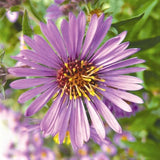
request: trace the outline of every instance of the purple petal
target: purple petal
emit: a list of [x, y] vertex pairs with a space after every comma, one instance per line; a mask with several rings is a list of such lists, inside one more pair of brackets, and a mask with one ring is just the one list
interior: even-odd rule
[[18, 100], [19, 103], [23, 103], [29, 100], [30, 99], [31, 99], [36, 96], [42, 92], [43, 92], [49, 88], [55, 86], [55, 83], [53, 82], [49, 83], [48, 83], [42, 86], [34, 88], [25, 92], [22, 94], [21, 95]]
[[45, 16], [49, 19], [53, 19], [56, 20], [58, 18], [63, 15], [62, 11], [61, 11], [59, 6], [57, 5], [51, 5], [47, 10], [47, 15]]
[[64, 112], [65, 116], [63, 120], [63, 122], [60, 130], [59, 131], [59, 137], [60, 145], [62, 143], [66, 135], [66, 130], [67, 132], [70, 117], [71, 113], [71, 107], [69, 106], [65, 108], [66, 112]]
[[[137, 72], [143, 71], [147, 68], [137, 67], [132, 67], [128, 68], [125, 68], [117, 70], [107, 72], [106, 71], [105, 76], [109, 75], [108, 76], [112, 75], [125, 74]], [[103, 72], [104, 72], [104, 71], [103, 70]]]
[[143, 100], [139, 97], [130, 93], [116, 89], [111, 88], [107, 87], [105, 87], [106, 91], [119, 97], [130, 102], [138, 103], [142, 104], [140, 103], [143, 103]]
[[82, 116], [81, 118], [80, 105], [78, 99], [77, 101], [73, 107], [72, 109], [76, 111], [74, 111], [75, 113], [75, 121], [74, 119], [75, 124], [74, 122], [75, 128], [75, 141], [78, 147], [82, 147], [83, 143], [83, 136], [81, 122]]
[[74, 150], [77, 150], [78, 146], [76, 145], [75, 136], [75, 121], [74, 123], [75, 119], [75, 113], [73, 108], [74, 104], [72, 99], [71, 104], [72, 109], [71, 114], [70, 123], [69, 127], [71, 142], [72, 146]]
[[94, 101], [99, 111], [102, 115], [110, 127], [115, 131], [119, 133], [122, 133], [122, 131], [121, 127], [111, 112], [107, 107], [102, 101], [97, 99], [98, 98], [94, 98]]
[[[38, 35], [34, 35], [34, 39], [36, 43], [39, 47], [39, 53], [40, 51], [41, 55], [45, 55], [49, 57], [53, 62], [55, 64], [61, 63], [60, 59], [59, 58], [55, 53], [51, 47], [49, 45], [42, 37]], [[56, 62], [55, 60], [56, 58]]]
[[12, 88], [19, 89], [24, 89], [32, 87], [43, 84], [48, 83], [49, 83], [49, 82], [54, 80], [54, 78], [35, 78], [33, 79], [23, 79], [17, 80], [11, 83], [10, 85]]
[[64, 18], [61, 24], [61, 30], [64, 42], [68, 52], [68, 56], [70, 52], [71, 54], [71, 44], [69, 34], [69, 24], [68, 23]]
[[89, 54], [87, 55], [88, 57], [92, 56], [95, 51], [100, 44], [102, 40], [103, 40], [106, 35], [106, 34], [108, 31], [111, 25], [112, 19], [112, 17], [111, 16], [107, 18], [107, 19], [104, 23], [100, 22], [102, 21], [100, 18], [104, 19], [103, 18], [103, 17], [102, 15], [98, 20], [98, 25], [97, 30], [95, 35], [91, 46], [92, 48], [90, 50]]
[[108, 81], [113, 81], [125, 83], [143, 83], [143, 81], [142, 80], [138, 78], [133, 76], [123, 75], [114, 75], [110, 76], [106, 75], [108, 76], [102, 75], [101, 74], [100, 78], [103, 78]]
[[40, 23], [40, 26], [43, 33], [47, 38], [57, 52], [57, 54], [59, 54], [63, 59], [64, 60], [66, 61], [67, 60], [67, 56], [65, 48], [64, 43], [60, 34], [55, 24], [50, 20], [49, 19], [47, 25], [43, 24], [45, 23]]
[[55, 3], [59, 4], [64, 2], [66, 0], [55, 0]]
[[91, 60], [92, 61], [98, 59], [96, 58], [101, 58], [101, 56], [103, 56], [109, 53], [114, 50], [125, 37], [127, 32], [125, 31], [123, 32], [117, 36], [108, 40], [107, 42], [102, 45], [103, 46], [99, 48]]
[[113, 51], [109, 52], [108, 51], [108, 55], [106, 52], [104, 56], [101, 56], [101, 58], [97, 58], [94, 62], [95, 63], [98, 65], [103, 65], [105, 67], [107, 64], [107, 62], [113, 59], [119, 55], [122, 54], [125, 49], [129, 46], [129, 42], [124, 42], [126, 43], [123, 43], [116, 47]]
[[114, 104], [118, 107], [127, 112], [132, 112], [132, 109], [131, 108], [127, 103], [117, 96], [111, 93], [112, 92], [108, 93], [107, 91], [105, 92], [101, 92], [105, 98], [112, 102]]
[[105, 82], [106, 86], [108, 86], [120, 89], [124, 90], [128, 90], [133, 91], [139, 90], [143, 88], [141, 85], [130, 83], [124, 83], [116, 81], [112, 81], [106, 80]]
[[88, 32], [87, 30], [86, 36], [83, 47], [82, 52], [82, 56], [81, 54], [82, 59], [86, 56], [90, 48], [90, 46], [93, 40], [97, 30], [98, 22], [97, 16], [94, 14], [92, 17], [91, 21], [89, 25]]
[[103, 123], [98, 113], [94, 107], [92, 103], [87, 100], [85, 101], [90, 115], [93, 125], [96, 131], [99, 136], [99, 137], [103, 139], [105, 136], [105, 131]]
[[70, 12], [69, 15], [69, 34], [70, 42], [71, 42], [70, 44], [71, 48], [71, 52], [69, 53], [69, 57], [72, 57], [74, 60], [76, 55], [76, 50], [78, 43], [77, 45], [78, 39], [78, 25], [76, 17], [73, 15], [74, 14]]
[[80, 12], [80, 14], [79, 14], [77, 19], [78, 27], [78, 35], [77, 50], [76, 51], [77, 55], [76, 55], [77, 57], [80, 53], [82, 45], [83, 39], [85, 32], [86, 22], [86, 18], [84, 12]]
[[111, 65], [106, 67], [107, 68], [104, 68], [100, 71], [102, 74], [103, 70], [106, 70], [104, 72], [110, 71], [118, 68], [118, 69], [123, 67], [130, 66], [135, 64], [144, 63], [145, 61], [141, 59], [139, 59], [135, 57], [134, 58], [126, 59], [128, 60], [123, 60], [119, 62], [112, 64]]
[[140, 50], [139, 48], [130, 48], [132, 49], [128, 49], [120, 53], [111, 59], [107, 59], [107, 62], [106, 60], [105, 65], [108, 65], [123, 59], [128, 57], [132, 55], [133, 54], [134, 54]]
[[83, 139], [86, 141], [88, 141], [90, 137], [90, 128], [88, 120], [84, 106], [85, 105], [83, 105], [81, 100], [78, 101], [80, 101], [79, 104], [80, 102], [81, 116], [82, 117], [81, 121], [82, 125], [81, 123], [82, 127]]
[[32, 102], [32, 103], [28, 108], [25, 114], [27, 116], [31, 116], [40, 110], [49, 100], [50, 98], [51, 100], [51, 97], [55, 94], [57, 90], [55, 90], [55, 87], [50, 87], [49, 89], [42, 94]]
[[[34, 50], [36, 51], [34, 52], [33, 52], [29, 50], [27, 50], [28, 52], [33, 53], [35, 53], [33, 54], [37, 56], [35, 57], [40, 57], [40, 59], [44, 59], [45, 61], [49, 63], [49, 65], [53, 66], [58, 64], [57, 62], [61, 63], [60, 62], [58, 58], [54, 52], [45, 40], [41, 37], [37, 35], [34, 36], [35, 39], [34, 40], [29, 37], [24, 35], [24, 41]], [[57, 61], [54, 60], [57, 59]], [[24, 51], [26, 51], [25, 49]]]
[[54, 70], [43, 66], [30, 61], [26, 59], [24, 59], [21, 57], [17, 57], [13, 56], [15, 57], [12, 56], [12, 58], [17, 60], [29, 66], [39, 70], [48, 71], [52, 71]]
[[51, 106], [42, 120], [40, 124], [40, 127], [43, 132], [45, 135], [49, 135], [53, 129], [55, 122], [57, 119], [59, 115], [58, 114], [61, 107], [61, 100], [63, 100], [60, 95], [58, 96], [57, 96], [55, 100]]
[[44, 71], [35, 69], [25, 68], [9, 68], [9, 73], [13, 74], [13, 75], [18, 77], [33, 76], [56, 76], [56, 72], [54, 71]]
[[24, 57], [33, 61], [37, 63], [43, 64], [43, 65], [54, 68], [58, 68], [60, 66], [58, 66], [53, 63], [52, 63], [51, 59], [50, 59], [46, 57], [42, 57], [42, 55], [38, 55], [34, 52], [30, 50], [22, 50], [21, 52], [24, 56]]

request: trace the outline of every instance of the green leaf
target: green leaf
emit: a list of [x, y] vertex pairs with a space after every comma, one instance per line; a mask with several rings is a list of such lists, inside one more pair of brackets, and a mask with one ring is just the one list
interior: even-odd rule
[[150, 38], [146, 39], [133, 42], [130, 42], [130, 47], [133, 48], [141, 48], [141, 50], [145, 50], [153, 47], [157, 44], [160, 43], [160, 36], [156, 36], [158, 37]]
[[160, 90], [160, 82], [159, 84], [160, 80], [160, 74], [159, 76], [156, 72], [152, 71], [147, 71], [149, 70], [145, 71], [144, 72], [144, 82], [146, 87], [147, 85], [147, 89], [149, 89], [153, 91]]
[[144, 15], [144, 14], [145, 13], [141, 14], [138, 16], [125, 20], [112, 24], [112, 26], [118, 29], [120, 25], [121, 26], [126, 25], [127, 24], [132, 25], [138, 22]]
[[46, 23], [45, 19], [41, 16], [40, 15], [35, 9], [31, 3], [31, 2], [32, 1], [28, 0], [31, 11], [36, 18], [40, 21], [44, 23]]
[[0, 48], [0, 62], [1, 64], [4, 57], [5, 52], [2, 48], [2, 51]]
[[[156, 111], [158, 109], [156, 108], [148, 108], [136, 113], [136, 115], [129, 118], [124, 118], [120, 120], [121, 124], [127, 125], [128, 126], [128, 130], [134, 132], [140, 132], [146, 130], [147, 132], [148, 128], [154, 127], [153, 126], [157, 118], [159, 118], [159, 115], [157, 115], [152, 111]], [[141, 107], [140, 105], [139, 107]]]
[[11, 12], [15, 12], [20, 10], [20, 6], [12, 6], [10, 9]]
[[0, 8], [0, 18], [1, 18], [5, 15], [6, 11], [6, 9], [4, 8]]
[[140, 32], [143, 27], [143, 26], [149, 17], [151, 13], [151, 12], [157, 4], [159, 1], [158, 0], [154, 0], [152, 1], [148, 1], [146, 5], [147, 6], [143, 5], [145, 6], [145, 10], [144, 15], [141, 19], [134, 27], [132, 31], [129, 36], [129, 39], [132, 39], [133, 37], [137, 37], [137, 33]]
[[27, 11], [25, 9], [25, 12], [23, 18], [22, 26], [23, 34], [31, 37], [33, 33], [32, 29], [30, 27], [30, 23]]
[[3, 85], [0, 84], [0, 92], [2, 95], [3, 99], [5, 99], [5, 91]]
[[153, 160], [153, 159], [155, 160], [159, 160], [160, 154], [159, 150], [160, 146], [159, 144], [152, 141], [148, 141], [144, 143], [140, 142], [131, 142], [125, 141], [124, 143], [131, 148], [140, 154], [147, 158], [151, 158]]

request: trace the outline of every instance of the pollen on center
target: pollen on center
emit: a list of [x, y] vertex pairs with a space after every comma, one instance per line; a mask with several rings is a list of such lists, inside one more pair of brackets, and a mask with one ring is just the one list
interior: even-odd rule
[[105, 90], [102, 88], [98, 87], [98, 82], [103, 82], [106, 80], [98, 78], [98, 73], [97, 73], [102, 67], [103, 66], [97, 67], [86, 61], [82, 60], [75, 60], [73, 61], [69, 60], [68, 63], [64, 63], [64, 65], [58, 72], [57, 77], [57, 81], [62, 91], [61, 92], [61, 96], [63, 96], [65, 94], [69, 95], [70, 99], [75, 99], [82, 96], [86, 97], [89, 101], [90, 100], [89, 95], [96, 96], [99, 98], [100, 98], [98, 94], [96, 93], [96, 89]]

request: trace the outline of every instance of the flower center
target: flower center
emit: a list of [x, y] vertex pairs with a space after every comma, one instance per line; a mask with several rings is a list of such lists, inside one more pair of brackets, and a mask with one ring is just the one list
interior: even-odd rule
[[90, 100], [89, 95], [96, 96], [99, 98], [100, 98], [97, 94], [95, 90], [96, 89], [105, 90], [102, 88], [98, 87], [98, 82], [103, 82], [106, 80], [98, 78], [98, 73], [97, 73], [102, 67], [103, 66], [97, 67], [93, 66], [92, 63], [88, 63], [87, 61], [79, 60], [73, 60], [75, 61], [70, 61], [67, 63], [65, 63], [63, 67], [58, 71], [57, 78], [58, 83], [60, 88], [62, 89], [61, 95], [62, 97], [64, 93], [68, 95], [69, 95], [70, 99], [74, 98], [75, 99], [82, 96], [86, 97], [89, 101]]
[[98, 9], [95, 9], [91, 11], [90, 12], [88, 15], [88, 21], [90, 22], [93, 15], [96, 14], [98, 17], [101, 16], [102, 12], [103, 14], [102, 10]]

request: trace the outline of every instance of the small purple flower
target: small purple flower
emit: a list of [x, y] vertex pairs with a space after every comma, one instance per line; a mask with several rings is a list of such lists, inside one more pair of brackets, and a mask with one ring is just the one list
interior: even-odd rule
[[78, 4], [78, 1], [75, 1], [72, 3], [71, 4], [72, 0], [67, 4], [62, 5], [61, 3], [65, 2], [63, 1], [65, 0], [55, 0], [55, 4], [54, 4], [49, 7], [48, 7], [47, 11], [47, 15], [45, 16], [49, 19], [51, 19], [55, 20], [59, 18], [60, 17], [65, 16], [67, 15], [68, 17], [69, 12], [78, 10], [79, 7], [78, 6], [79, 2]]
[[112, 144], [107, 144], [109, 145], [103, 144], [101, 146], [102, 151], [108, 155], [109, 156], [114, 156], [117, 152], [117, 148]]
[[134, 142], [135, 140], [135, 136], [134, 138], [130, 132], [123, 131], [125, 132], [123, 132], [120, 134], [115, 134], [114, 139], [114, 143], [121, 147], [122, 148], [126, 148], [126, 145], [122, 142], [125, 141], [129, 141]]
[[85, 143], [82, 147], [77, 150], [76, 151], [77, 156], [79, 157], [83, 157], [87, 155], [88, 155], [88, 149], [89, 149], [87, 145]]
[[[106, 35], [111, 25], [112, 17], [108, 17], [105, 21], [103, 13], [99, 18], [97, 15], [93, 15], [89, 25], [88, 30], [85, 37], [86, 19], [85, 15], [82, 11], [77, 18], [71, 13], [69, 15], [69, 22], [63, 19], [61, 26], [61, 34], [53, 21], [49, 20], [47, 24], [41, 23], [40, 26], [43, 33], [49, 41], [50, 45], [40, 35], [35, 35], [33, 40], [25, 35], [24, 40], [33, 50], [23, 50], [21, 51], [25, 57], [13, 57], [13, 58], [31, 67], [29, 68], [10, 68], [9, 72], [15, 76], [20, 77], [29, 77], [26, 79], [20, 79], [11, 83], [11, 87], [17, 89], [24, 89], [34, 87], [20, 96], [18, 100], [21, 104], [37, 96], [38, 96], [28, 108], [25, 114], [27, 116], [32, 116], [37, 112], [51, 99], [53, 102], [48, 111], [40, 123], [40, 128], [44, 135], [59, 135], [59, 142], [62, 144], [67, 132], [69, 132], [73, 148], [76, 149], [83, 146], [84, 142], [88, 141], [91, 135], [90, 128], [91, 124], [93, 126], [99, 138], [103, 140], [106, 136], [105, 129], [101, 116], [105, 119], [109, 126], [116, 132], [121, 133], [122, 130], [119, 124], [107, 106], [103, 103], [102, 99], [106, 99], [117, 107], [127, 112], [133, 111], [127, 102], [143, 103], [142, 99], [135, 95], [127, 92], [141, 89], [143, 87], [138, 83], [142, 83], [142, 80], [133, 76], [125, 75], [126, 74], [142, 71], [145, 69], [144, 68], [136, 67], [128, 67], [137, 64], [142, 63], [145, 61], [134, 57], [136, 58], [125, 59], [140, 50], [136, 48], [127, 49], [129, 42], [121, 43], [126, 36], [126, 32], [121, 33], [115, 37], [110, 39], [99, 48], [98, 47]], [[90, 116], [88, 117], [86, 113]]]
[[55, 3], [60, 4], [64, 2], [66, 0], [55, 0]]
[[94, 155], [93, 156], [93, 160], [110, 160], [109, 157], [102, 152], [100, 152]]
[[7, 10], [6, 15], [9, 21], [13, 23], [16, 22], [17, 18], [18, 20], [19, 12], [14, 12], [8, 11]]

